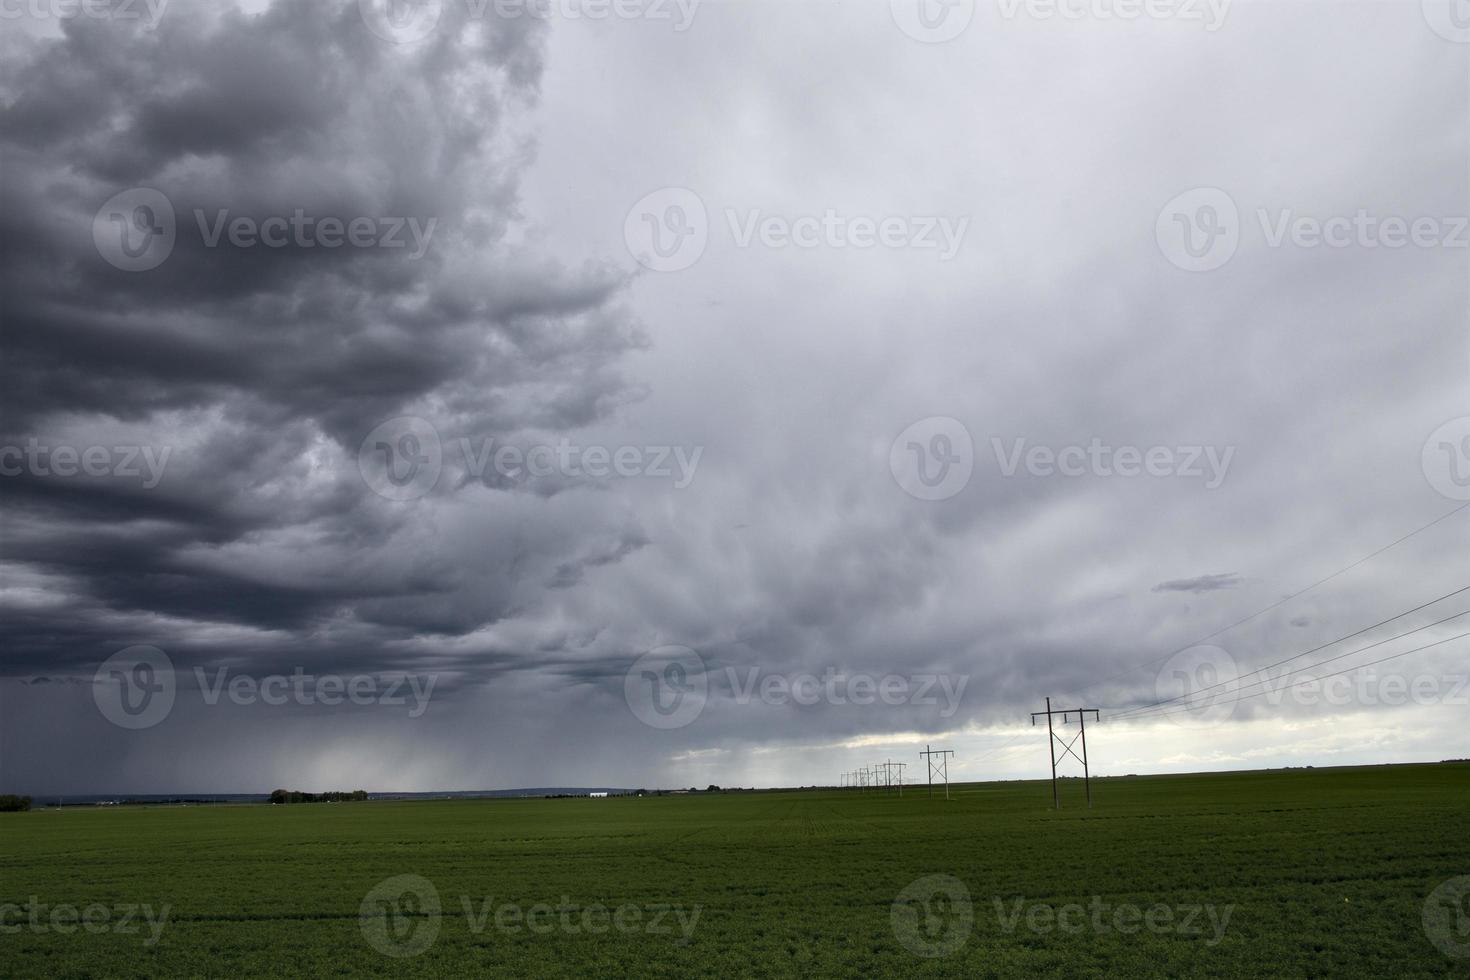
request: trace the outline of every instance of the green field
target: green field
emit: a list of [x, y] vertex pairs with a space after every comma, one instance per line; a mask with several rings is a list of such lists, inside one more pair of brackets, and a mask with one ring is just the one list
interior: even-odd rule
[[[960, 785], [949, 803], [910, 788], [902, 798], [837, 791], [735, 793], [611, 799], [497, 800], [234, 806], [76, 808], [0, 815], [0, 973], [7, 977], [436, 975], [443, 976], [937, 976], [1464, 977], [1469, 975], [1470, 895], [1429, 902], [1437, 887], [1470, 872], [1470, 764], [1095, 779], [1095, 808], [1082, 808], [1080, 782], [1064, 785], [1066, 809], [1052, 812], [1045, 782]], [[399, 899], [401, 884], [433, 891]]]

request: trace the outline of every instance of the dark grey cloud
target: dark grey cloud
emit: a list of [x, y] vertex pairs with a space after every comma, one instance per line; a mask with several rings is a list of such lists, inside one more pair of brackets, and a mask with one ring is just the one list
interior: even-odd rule
[[[10, 672], [97, 661], [121, 643], [158, 641], [160, 617], [178, 656], [190, 658], [190, 632], [214, 623], [303, 637], [290, 653], [255, 652], [259, 638], [241, 642], [238, 655], [364, 662], [388, 656], [391, 643], [422, 633], [465, 634], [525, 602], [504, 574], [468, 584], [454, 564], [426, 559], [385, 568], [413, 516], [374, 497], [355, 472], [358, 443], [383, 419], [416, 411], [433, 415], [447, 440], [576, 430], [639, 396], [619, 365], [643, 340], [622, 298], [626, 275], [609, 266], [568, 267], [506, 239], [529, 146], [515, 123], [536, 100], [546, 32], [534, 19], [496, 22], [488, 32], [453, 31], [408, 51], [366, 31], [356, 4], [285, 0], [255, 12], [174, 2], [157, 26], [79, 17], [25, 43], [0, 76], [4, 120], [3, 291], [6, 297], [4, 440], [8, 446], [126, 444], [168, 453], [158, 486], [26, 469], [0, 483], [6, 509], [6, 560], [60, 594], [66, 614], [8, 616], [4, 649]], [[297, 214], [434, 221], [434, 238], [419, 259], [387, 248], [212, 247], [205, 231], [224, 214], [256, 220]], [[162, 191], [178, 215], [178, 242], [160, 267], [138, 273], [112, 268], [91, 242], [93, 217], [104, 200], [133, 186]], [[550, 570], [617, 561], [620, 551], [585, 556], [578, 541], [544, 542], [532, 532], [528, 546]], [[331, 557], [301, 576], [286, 567], [302, 549]], [[455, 595], [475, 592], [474, 609]]]
[[1241, 583], [1240, 575], [1233, 573], [1212, 573], [1189, 578], [1164, 581], [1155, 586], [1152, 591], [1157, 592], [1187, 592], [1196, 594], [1238, 587]]

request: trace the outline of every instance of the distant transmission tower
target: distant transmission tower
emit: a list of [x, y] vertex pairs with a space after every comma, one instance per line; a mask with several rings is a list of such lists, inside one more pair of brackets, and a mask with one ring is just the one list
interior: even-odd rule
[[[1076, 709], [1052, 710], [1049, 696], [1046, 700], [1046, 711], [1031, 713], [1033, 727], [1038, 716], [1046, 716], [1048, 725], [1049, 745], [1051, 761], [1051, 774], [1054, 808], [1061, 809], [1057, 783], [1057, 745], [1060, 743], [1064, 751], [1082, 763], [1084, 770], [1084, 777], [1088, 808], [1092, 805], [1090, 790], [1090, 773], [1088, 765], [1085, 735], [1085, 713], [1094, 713], [1095, 721], [1099, 719], [1098, 709]], [[1068, 715], [1074, 713], [1078, 714], [1080, 730], [1070, 741], [1062, 741], [1062, 737], [1055, 733], [1052, 721], [1054, 715], [1062, 715], [1062, 724], [1066, 724]], [[1078, 756], [1071, 746], [1080, 738], [1082, 755]]]
[[932, 797], [932, 782], [937, 769], [942, 775], [946, 800], [950, 799], [948, 786], [947, 771], [948, 757], [953, 754], [953, 750], [933, 750], [926, 744], [926, 749], [919, 754], [926, 759], [928, 774], [927, 780], [929, 796]]

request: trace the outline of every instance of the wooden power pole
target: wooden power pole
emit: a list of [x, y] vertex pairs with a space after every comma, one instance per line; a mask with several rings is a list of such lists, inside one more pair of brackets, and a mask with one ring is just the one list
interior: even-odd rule
[[[953, 750], [933, 750], [926, 744], [926, 749], [919, 754], [926, 759], [928, 774], [928, 788], [929, 796], [932, 797], [932, 781], [936, 768], [941, 768], [946, 800], [950, 799], [949, 794], [947, 775], [947, 767], [948, 757], [953, 754]], [[937, 763], [935, 757], [939, 757]]]
[[[1087, 756], [1087, 748], [1085, 736], [1085, 714], [1092, 713], [1096, 721], [1100, 718], [1098, 709], [1079, 708], [1075, 709], [1052, 709], [1048, 696], [1045, 711], [1033, 712], [1031, 716], [1032, 724], [1035, 725], [1037, 717], [1045, 715], [1048, 725], [1049, 747], [1051, 762], [1051, 778], [1054, 808], [1060, 809], [1060, 801], [1057, 782], [1057, 747], [1059, 743], [1063, 751], [1082, 763], [1084, 770], [1084, 779], [1088, 808], [1092, 805], [1090, 790], [1090, 773]], [[1061, 715], [1061, 724], [1066, 725], [1068, 714], [1078, 714], [1079, 733], [1069, 741], [1063, 741], [1063, 737], [1055, 733], [1053, 722], [1053, 715]], [[1071, 746], [1080, 740], [1082, 754], [1078, 756]]]

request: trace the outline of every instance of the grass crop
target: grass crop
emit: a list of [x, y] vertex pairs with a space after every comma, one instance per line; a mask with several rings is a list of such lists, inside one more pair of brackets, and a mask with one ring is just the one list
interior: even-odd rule
[[[952, 786], [950, 802], [910, 786], [902, 796], [823, 791], [715, 793], [638, 798], [376, 802], [335, 804], [76, 808], [0, 815], [0, 974], [9, 977], [60, 977], [437, 975], [728, 977], [732, 976], [1141, 977], [1466, 977], [1470, 962], [1437, 946], [1424, 914], [1437, 887], [1470, 872], [1470, 764], [1096, 779], [1093, 810], [1083, 807], [1080, 781], [1065, 783], [1064, 810], [1053, 811], [1044, 781]], [[1470, 945], [1469, 900], [1439, 910], [1451, 943]]]

